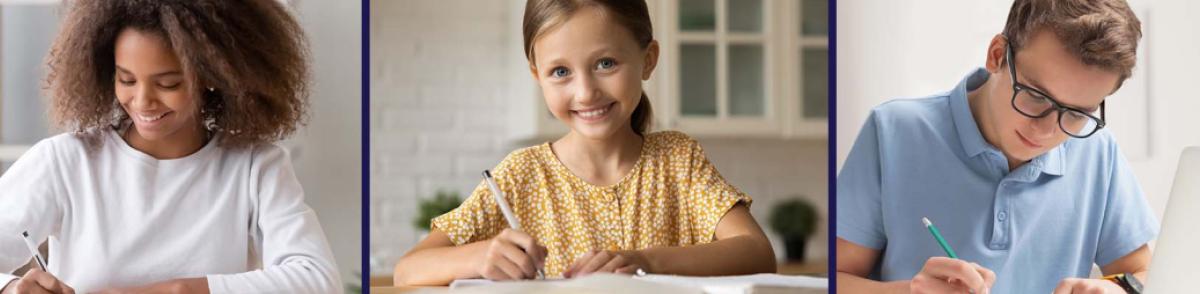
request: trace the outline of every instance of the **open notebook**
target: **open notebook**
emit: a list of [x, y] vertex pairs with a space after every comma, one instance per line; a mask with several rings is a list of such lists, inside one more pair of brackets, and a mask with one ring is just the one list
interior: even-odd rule
[[774, 293], [827, 293], [828, 280], [824, 278], [771, 274], [713, 277], [695, 277], [664, 275], [631, 276], [611, 274], [596, 274], [576, 279], [555, 279], [536, 281], [497, 282], [481, 279], [457, 280], [452, 283], [450, 289], [456, 293], [642, 293], [651, 294], [674, 293], [713, 294]]

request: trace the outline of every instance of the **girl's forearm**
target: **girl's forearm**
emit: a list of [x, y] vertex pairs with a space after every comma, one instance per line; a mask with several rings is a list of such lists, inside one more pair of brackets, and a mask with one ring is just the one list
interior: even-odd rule
[[394, 269], [394, 284], [399, 285], [422, 286], [436, 286], [447, 285], [455, 279], [466, 279], [479, 277], [475, 264], [480, 258], [475, 257], [482, 251], [482, 246], [486, 245], [486, 242], [476, 242], [466, 245], [431, 248], [423, 249], [411, 252], [400, 259]]
[[681, 247], [658, 247], [642, 250], [651, 268], [651, 273], [697, 276], [734, 275], [777, 272], [774, 254], [768, 241], [750, 236], [738, 236], [701, 245]]

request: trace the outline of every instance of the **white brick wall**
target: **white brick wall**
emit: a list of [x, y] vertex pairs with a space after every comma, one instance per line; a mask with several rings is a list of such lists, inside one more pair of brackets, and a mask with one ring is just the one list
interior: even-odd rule
[[[540, 142], [512, 142], [505, 139], [507, 129], [504, 103], [510, 88], [511, 75], [529, 75], [524, 71], [513, 71], [512, 58], [505, 55], [522, 45], [512, 25], [510, 1], [426, 0], [381, 1], [371, 3], [371, 116], [371, 245], [372, 275], [390, 274], [396, 260], [423, 236], [412, 225], [418, 198], [430, 197], [439, 189], [455, 190], [464, 197], [479, 183], [481, 170], [493, 167], [510, 151]], [[822, 207], [826, 207], [826, 144], [824, 140], [799, 141], [706, 139], [700, 138], [711, 160], [728, 180], [756, 199], [752, 210], [761, 225], [767, 226], [767, 213], [772, 205], [788, 195], [804, 195]], [[810, 243], [810, 257], [825, 258], [828, 238], [823, 221], [818, 236]]]
[[492, 167], [518, 145], [508, 146], [503, 142], [505, 114], [501, 99], [507, 91], [507, 76], [502, 74], [508, 59], [495, 52], [507, 52], [512, 44], [508, 37], [508, 2], [467, 0], [437, 1], [427, 0], [371, 1], [372, 88], [371, 93], [372, 179], [371, 196], [371, 251], [372, 273], [377, 275], [390, 273], [396, 259], [420, 240], [420, 232], [412, 226], [418, 198], [431, 197], [439, 188], [454, 191], [465, 197], [479, 182], [479, 171]]
[[730, 139], [716, 139], [698, 138], [710, 160], [726, 180], [753, 198], [751, 212], [759, 224], [772, 240], [777, 258], [783, 258], [784, 251], [782, 239], [776, 236], [769, 226], [769, 213], [774, 204], [793, 197], [803, 197], [817, 206], [821, 217], [816, 234], [809, 240], [807, 257], [811, 260], [824, 259], [828, 256], [828, 215], [827, 160], [827, 140]]

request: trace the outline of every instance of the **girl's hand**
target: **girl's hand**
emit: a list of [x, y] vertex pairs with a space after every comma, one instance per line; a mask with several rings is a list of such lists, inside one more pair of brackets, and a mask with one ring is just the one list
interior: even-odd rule
[[500, 234], [488, 241], [478, 269], [480, 276], [492, 280], [510, 280], [534, 278], [537, 270], [543, 269], [547, 252], [546, 248], [538, 244], [534, 238], [520, 231], [505, 228]]
[[995, 280], [995, 275], [992, 271], [977, 264], [946, 257], [933, 257], [928, 259], [921, 271], [910, 281], [910, 293], [965, 293], [988, 294]]
[[641, 251], [604, 251], [594, 250], [577, 259], [563, 274], [563, 278], [569, 278], [585, 276], [594, 273], [608, 273], [633, 274], [639, 269], [649, 272], [651, 271], [648, 260]]
[[74, 290], [54, 276], [39, 269], [35, 268], [25, 273], [26, 274], [19, 279], [11, 281], [8, 285], [3, 287], [3, 294], [45, 293], [66, 294], [74, 294]]

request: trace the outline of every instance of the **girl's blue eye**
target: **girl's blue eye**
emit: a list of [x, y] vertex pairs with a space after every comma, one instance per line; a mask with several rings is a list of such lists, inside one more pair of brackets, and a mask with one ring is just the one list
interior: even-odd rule
[[551, 75], [555, 77], [563, 77], [569, 74], [570, 72], [566, 68], [562, 67], [559, 67], [552, 70]]
[[616, 64], [615, 60], [607, 58], [599, 60], [596, 65], [597, 69], [608, 69], [612, 68], [616, 66]]

